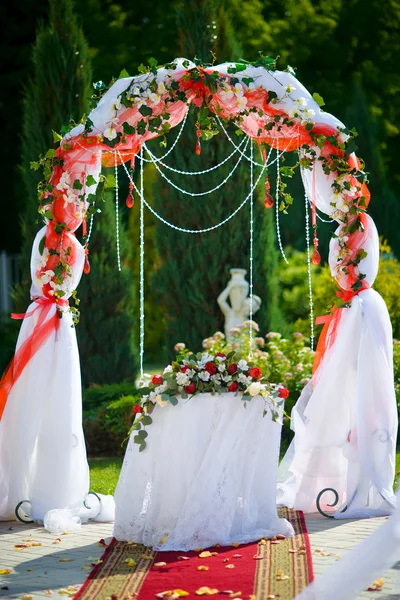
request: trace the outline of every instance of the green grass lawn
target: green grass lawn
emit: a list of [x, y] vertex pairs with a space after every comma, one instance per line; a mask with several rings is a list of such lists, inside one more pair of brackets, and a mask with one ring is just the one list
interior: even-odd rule
[[122, 464], [122, 457], [115, 457], [113, 458], [95, 458], [89, 460], [90, 474], [90, 490], [106, 495], [111, 494], [113, 496]]
[[[96, 492], [104, 494], [114, 494], [115, 488], [118, 480], [119, 474], [122, 464], [122, 457], [116, 457], [114, 458], [95, 458], [89, 460], [90, 474], [90, 489]], [[396, 457], [396, 481], [400, 474], [400, 451], [398, 451]]]

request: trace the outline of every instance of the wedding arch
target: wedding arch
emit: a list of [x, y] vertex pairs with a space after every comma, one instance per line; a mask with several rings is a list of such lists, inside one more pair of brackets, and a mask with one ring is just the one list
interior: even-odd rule
[[[287, 473], [282, 489], [284, 503], [311, 510], [317, 494], [324, 488], [335, 488], [348, 507], [377, 509], [393, 503], [391, 488], [397, 419], [392, 373], [390, 320], [382, 298], [371, 288], [378, 270], [379, 242], [374, 222], [367, 212], [370, 197], [362, 164], [355, 155], [354, 133], [333, 116], [321, 109], [322, 99], [318, 94], [311, 95], [289, 70], [276, 71], [272, 60], [263, 58], [256, 63], [227, 63], [210, 67], [181, 58], [158, 69], [155, 61], [137, 77], [121, 77], [108, 88], [98, 87], [99, 101], [86, 120], [58, 139], [59, 144], [35, 165], [44, 169], [44, 180], [40, 186], [40, 212], [46, 222], [35, 238], [32, 251], [32, 303], [24, 315], [14, 359], [2, 379], [0, 391], [0, 516], [10, 515], [19, 501], [30, 498], [33, 518], [41, 519], [51, 509], [80, 505], [88, 490], [88, 472], [81, 420], [81, 391], [79, 357], [73, 325], [74, 311], [68, 304], [84, 271], [89, 274], [89, 242], [98, 185], [115, 185], [118, 205], [118, 166], [122, 164], [129, 179], [128, 207], [132, 207], [135, 188], [140, 202], [141, 281], [143, 276], [143, 212], [145, 207], [173, 228], [195, 234], [198, 230], [185, 230], [161, 217], [146, 201], [143, 182], [143, 163], [151, 161], [170, 184], [164, 169], [176, 170], [163, 161], [180, 138], [162, 157], [155, 157], [146, 146], [146, 142], [185, 124], [190, 105], [207, 110], [212, 119], [197, 118], [197, 153], [201, 152], [201, 140], [212, 137], [215, 124], [229, 137], [235, 154], [250, 163], [250, 193], [222, 223], [209, 226], [204, 232], [224, 224], [248, 202], [252, 216], [253, 192], [262, 177], [266, 174], [266, 206], [284, 211], [293, 201], [279, 178], [291, 175], [294, 167], [279, 167], [280, 154], [296, 151], [305, 193], [306, 216], [310, 204], [314, 251], [307, 259], [319, 264], [317, 229], [317, 209], [338, 223], [330, 245], [329, 263], [338, 287], [338, 302], [331, 314], [321, 319], [326, 322], [317, 347], [313, 379], [304, 391], [294, 411], [295, 445], [286, 459]], [[277, 186], [274, 202], [270, 192], [267, 170], [272, 150], [276, 150]], [[246, 135], [237, 143], [230, 135], [226, 125], [231, 122]], [[115, 180], [111, 182], [102, 173], [102, 167], [115, 167]], [[143, 354], [144, 314], [141, 310], [140, 326], [141, 358]], [[79, 243], [74, 233], [82, 224], [85, 246]], [[140, 170], [138, 186], [131, 173], [136, 163]], [[253, 157], [258, 145], [261, 159]]]

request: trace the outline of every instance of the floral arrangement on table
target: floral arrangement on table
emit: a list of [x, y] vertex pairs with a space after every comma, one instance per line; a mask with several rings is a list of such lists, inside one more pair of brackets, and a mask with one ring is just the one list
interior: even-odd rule
[[256, 396], [264, 397], [265, 404], [263, 417], [270, 411], [273, 421], [284, 415], [283, 406], [291, 391], [299, 391], [310, 380], [314, 353], [305, 345], [305, 337], [300, 333], [294, 333], [291, 340], [284, 339], [279, 333], [271, 332], [264, 338], [254, 336], [250, 354], [250, 327], [254, 333], [259, 333], [259, 327], [253, 320], [245, 323], [231, 330], [233, 341], [227, 342], [223, 333], [218, 331], [211, 337], [203, 340], [204, 351], [196, 354], [187, 349], [184, 343], [175, 344], [176, 359], [159, 374], [147, 377], [139, 391], [141, 397], [140, 402], [134, 404], [132, 412], [137, 416], [131, 430], [137, 430], [134, 441], [140, 445], [140, 451], [146, 447], [147, 432], [144, 428], [152, 423], [151, 414], [156, 404], [162, 407], [178, 404], [180, 398], [186, 400], [202, 393], [209, 393], [213, 394], [230, 393], [245, 403]]

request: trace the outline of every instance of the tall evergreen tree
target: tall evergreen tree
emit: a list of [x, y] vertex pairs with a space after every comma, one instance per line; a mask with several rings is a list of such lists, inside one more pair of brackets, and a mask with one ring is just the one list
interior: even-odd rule
[[72, 119], [79, 120], [87, 110], [91, 81], [91, 68], [86, 40], [74, 14], [72, 0], [49, 0], [49, 23], [40, 23], [32, 53], [32, 74], [26, 83], [22, 114], [21, 173], [24, 189], [24, 200], [21, 204], [21, 215], [22, 237], [21, 260], [23, 279], [15, 294], [17, 305], [21, 310], [25, 309], [29, 298], [30, 278], [30, 256], [33, 239], [39, 228], [37, 186], [41, 176], [39, 172], [30, 169], [30, 163], [46, 152], [52, 145], [52, 130], [58, 131]]
[[[37, 212], [38, 204], [37, 194], [38, 172], [30, 170], [30, 163], [45, 153], [52, 144], [52, 130], [58, 131], [72, 119], [78, 121], [88, 112], [92, 73], [86, 40], [74, 14], [72, 0], [49, 0], [49, 23], [39, 25], [37, 37], [33, 50], [33, 72], [27, 83], [23, 107], [22, 163], [21, 170], [25, 190], [22, 223], [23, 242], [22, 253], [23, 280], [16, 290], [15, 299], [21, 310], [26, 309], [30, 284], [29, 262], [33, 239], [40, 226]], [[115, 221], [112, 194], [106, 192], [102, 215], [98, 216], [90, 247], [92, 268], [90, 275], [82, 280], [78, 293], [82, 301], [82, 319], [77, 329], [82, 358], [82, 375], [84, 384], [116, 382], [133, 376], [134, 369], [131, 339], [133, 323], [131, 319], [132, 289], [130, 283], [131, 279], [125, 267], [128, 254], [123, 226], [121, 222], [121, 253], [124, 267], [122, 273], [118, 273], [115, 262]]]
[[[179, 233], [162, 224], [157, 225], [156, 238], [161, 264], [155, 278], [155, 287], [161, 295], [166, 315], [166, 338], [169, 351], [177, 341], [183, 341], [193, 349], [200, 348], [202, 338], [223, 327], [223, 318], [216, 300], [228, 281], [230, 267], [249, 268], [249, 203], [244, 208], [227, 224], [208, 233], [197, 235]], [[243, 159], [234, 174], [218, 192], [205, 197], [193, 198], [176, 191], [159, 179], [154, 194], [154, 200], [158, 211], [169, 221], [182, 227], [198, 229], [217, 224], [233, 212], [250, 191], [249, 163]], [[217, 54], [217, 61], [237, 59], [240, 50], [234, 40], [227, 13], [221, 18], [225, 4], [211, 1], [189, 0], [178, 14], [181, 45], [180, 54], [188, 58], [196, 57], [209, 63], [212, 59], [211, 50]], [[275, 273], [267, 272], [268, 261], [272, 259], [266, 252], [268, 244], [270, 253], [276, 252], [273, 245], [268, 243], [274, 236], [273, 223], [262, 203], [261, 197], [257, 193], [254, 209], [254, 293], [262, 297], [263, 304], [256, 318], [264, 330], [271, 325], [272, 305], [277, 297], [273, 291]], [[192, 109], [179, 142], [171, 156], [171, 164], [184, 171], [197, 171], [219, 163], [232, 151], [232, 146], [222, 133], [208, 142], [202, 142], [201, 157], [195, 154], [197, 109]], [[213, 188], [225, 178], [238, 158], [237, 153], [230, 163], [203, 176], [173, 178], [177, 184], [193, 192], [197, 192]], [[232, 129], [231, 133], [239, 144], [241, 138], [237, 138]]]
[[96, 203], [102, 212], [94, 217], [93, 229], [89, 244], [90, 274], [84, 275], [79, 286], [78, 293], [82, 309], [80, 321], [77, 327], [77, 333], [82, 363], [82, 377], [84, 386], [115, 383], [125, 380], [134, 380], [136, 365], [133, 358], [133, 334], [135, 327], [133, 312], [134, 300], [134, 289], [131, 272], [129, 268], [130, 244], [119, 212], [119, 231], [121, 262], [121, 272], [118, 271], [117, 260], [115, 207], [114, 192], [107, 189], [104, 194], [104, 202], [98, 199]]

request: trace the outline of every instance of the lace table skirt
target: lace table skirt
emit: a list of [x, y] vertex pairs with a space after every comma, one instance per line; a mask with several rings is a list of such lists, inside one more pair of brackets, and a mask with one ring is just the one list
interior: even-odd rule
[[293, 536], [293, 529], [286, 520], [278, 518], [276, 506], [276, 482], [279, 453], [281, 425], [271, 420], [269, 412], [263, 419], [264, 400], [257, 396], [245, 405], [239, 397], [229, 393], [220, 395], [201, 394], [187, 401], [179, 400], [178, 406], [155, 407], [152, 425], [148, 427], [147, 448], [139, 454], [139, 446], [130, 438], [115, 496], [116, 512], [114, 535], [118, 540], [133, 541], [161, 550], [186, 550], [209, 547], [215, 544], [228, 545], [233, 542], [244, 543], [279, 534]]

